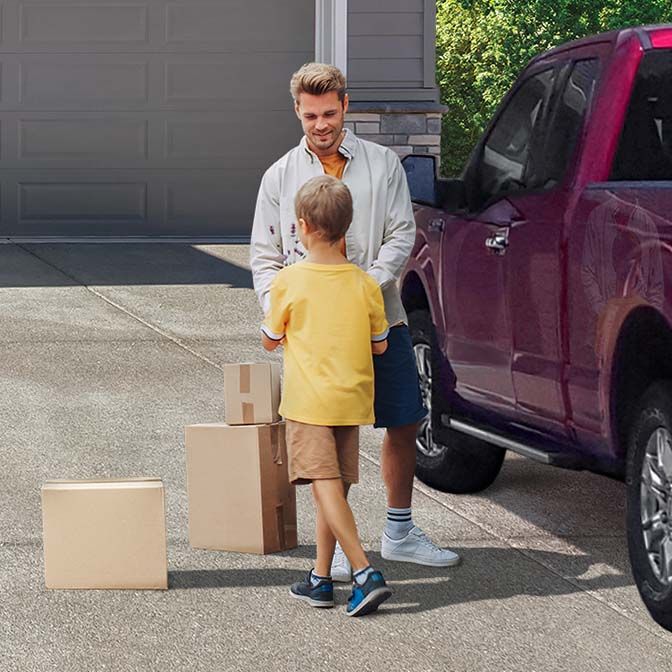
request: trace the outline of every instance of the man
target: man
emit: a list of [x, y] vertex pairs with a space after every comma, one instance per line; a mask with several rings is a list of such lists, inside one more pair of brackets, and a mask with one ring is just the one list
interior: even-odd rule
[[[381, 286], [387, 320], [391, 326], [387, 352], [374, 358], [375, 404], [375, 426], [386, 428], [381, 457], [382, 475], [386, 486], [388, 505], [387, 523], [382, 536], [381, 551], [383, 558], [440, 567], [458, 564], [459, 556], [450, 550], [437, 548], [413, 522], [411, 512], [412, 487], [415, 468], [415, 441], [418, 424], [427, 414], [421, 399], [410, 336], [397, 282], [411, 252], [415, 236], [415, 224], [405, 175], [397, 155], [387, 148], [359, 139], [343, 126], [348, 105], [345, 78], [336, 67], [309, 62], [292, 76], [290, 89], [304, 134], [299, 144], [270, 167], [263, 176], [257, 200], [251, 240], [250, 258], [255, 290], [266, 315], [270, 307], [269, 289], [273, 278], [282, 267], [304, 259], [305, 252], [299, 240], [294, 209], [296, 191], [311, 177], [327, 173], [343, 180], [353, 196], [354, 218], [345, 238], [347, 259], [369, 273]], [[351, 569], [341, 549], [337, 546], [332, 565], [332, 579], [351, 581]]]

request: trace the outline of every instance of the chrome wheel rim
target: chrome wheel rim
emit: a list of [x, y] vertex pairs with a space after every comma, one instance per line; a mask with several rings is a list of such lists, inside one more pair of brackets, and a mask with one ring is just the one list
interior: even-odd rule
[[420, 389], [423, 402], [428, 411], [427, 415], [420, 423], [416, 437], [416, 448], [423, 454], [429, 457], [435, 457], [439, 455], [444, 451], [444, 447], [436, 442], [433, 437], [431, 422], [431, 403], [432, 377], [431, 354], [431, 346], [420, 343], [413, 346], [419, 380]]
[[672, 584], [672, 436], [667, 429], [660, 427], [652, 434], [647, 444], [642, 467], [640, 489], [640, 508], [642, 529], [647, 556], [653, 572], [657, 579], [666, 586]]

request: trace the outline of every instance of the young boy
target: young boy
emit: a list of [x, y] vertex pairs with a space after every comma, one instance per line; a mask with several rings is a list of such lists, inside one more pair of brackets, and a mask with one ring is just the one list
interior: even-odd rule
[[291, 586], [289, 594], [316, 607], [333, 607], [333, 586], [330, 570], [337, 539], [353, 567], [353, 588], [346, 611], [349, 616], [361, 616], [376, 610], [392, 594], [381, 573], [370, 566], [361, 544], [353, 515], [346, 498], [348, 486], [358, 481], [358, 425], [373, 424], [373, 355], [386, 351], [388, 328], [381, 291], [375, 280], [344, 257], [344, 235], [352, 220], [353, 208], [351, 194], [342, 181], [327, 175], [321, 175], [306, 182], [297, 192], [295, 206], [299, 237], [308, 254], [306, 260], [284, 268], [276, 275], [270, 290], [270, 308], [262, 327], [262, 342], [267, 351], [284, 344], [284, 384], [280, 412], [285, 419], [290, 481], [296, 484], [311, 483], [316, 512], [317, 556], [315, 566], [304, 580]]

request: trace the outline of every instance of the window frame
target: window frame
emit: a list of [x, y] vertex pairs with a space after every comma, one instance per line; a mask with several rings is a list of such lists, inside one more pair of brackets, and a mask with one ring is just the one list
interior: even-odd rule
[[617, 130], [617, 135], [618, 139], [608, 169], [608, 175], [607, 179], [599, 182], [594, 182], [589, 186], [600, 185], [612, 185], [615, 187], [625, 187], [634, 188], [639, 185], [646, 184], [668, 184], [672, 179], [672, 175], [669, 179], [663, 178], [657, 178], [639, 179], [632, 177], [623, 178], [619, 179], [614, 177], [614, 172], [621, 147], [626, 126], [631, 109], [632, 102], [637, 89], [640, 75], [647, 59], [658, 53], [665, 52], [672, 58], [672, 46], [649, 49], [644, 51], [635, 71], [627, 101], [622, 121]]
[[[512, 196], [539, 194], [562, 188], [571, 172], [570, 167], [574, 165], [584, 139], [603, 65], [600, 55], [596, 52], [588, 53], [583, 51], [575, 54], [562, 54], [551, 60], [545, 60], [526, 70], [505, 97], [492, 120], [474, 150], [463, 173], [469, 204], [466, 215], [474, 218], [502, 199]], [[532, 78], [550, 69], [554, 70], [554, 81], [545, 104], [544, 117], [541, 122], [543, 126], [542, 134], [537, 140], [545, 150], [549, 140], [549, 130], [558, 113], [558, 108], [568, 80], [577, 62], [595, 60], [596, 66], [593, 84], [573, 150], [567, 160], [562, 178], [554, 184], [547, 186], [538, 186], [499, 192], [473, 208], [476, 180], [485, 146], [499, 121], [513, 99], [522, 87]], [[526, 160], [524, 174], [527, 174], [529, 160]]]

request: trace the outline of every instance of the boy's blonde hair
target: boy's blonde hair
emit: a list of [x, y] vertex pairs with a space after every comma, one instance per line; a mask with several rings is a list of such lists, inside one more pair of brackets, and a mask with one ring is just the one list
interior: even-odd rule
[[297, 218], [303, 219], [327, 242], [334, 243], [344, 236], [352, 220], [353, 214], [353, 207], [352, 198], [349, 190], [345, 184], [336, 178], [328, 175], [322, 175], [309, 179], [298, 191], [295, 198], [295, 209]]
[[313, 62], [305, 64], [297, 71], [293, 75], [290, 82], [290, 92], [295, 102], [298, 103], [300, 94], [305, 93], [313, 95], [322, 95], [336, 90], [340, 102], [344, 101], [346, 90], [346, 81], [342, 72], [334, 66], [326, 64]]

